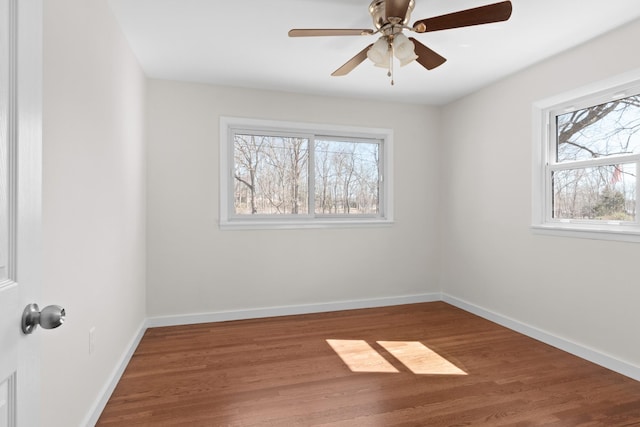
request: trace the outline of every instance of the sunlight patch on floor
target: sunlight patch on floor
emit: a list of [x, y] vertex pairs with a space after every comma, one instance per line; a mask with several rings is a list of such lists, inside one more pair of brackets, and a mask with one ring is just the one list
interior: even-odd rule
[[395, 373], [399, 371], [374, 349], [364, 340], [344, 340], [326, 339], [327, 342], [350, 369], [354, 372], [366, 372]]
[[384, 348], [415, 374], [444, 375], [468, 375], [462, 370], [449, 361], [420, 342], [416, 341], [378, 341], [377, 343]]
[[[418, 341], [377, 341], [378, 344], [415, 374], [424, 375], [467, 375], [467, 373], [437, 353]], [[364, 340], [349, 340], [327, 339], [326, 341], [349, 368], [354, 372], [387, 373], [396, 373], [400, 372], [389, 361]]]

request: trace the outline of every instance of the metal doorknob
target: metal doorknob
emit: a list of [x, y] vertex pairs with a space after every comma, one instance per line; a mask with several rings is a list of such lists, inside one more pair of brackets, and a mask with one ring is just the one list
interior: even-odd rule
[[65, 309], [56, 305], [51, 305], [40, 310], [37, 304], [30, 304], [25, 307], [23, 312], [21, 325], [23, 333], [30, 334], [36, 329], [38, 325], [45, 329], [52, 329], [58, 327], [64, 323], [66, 314]]

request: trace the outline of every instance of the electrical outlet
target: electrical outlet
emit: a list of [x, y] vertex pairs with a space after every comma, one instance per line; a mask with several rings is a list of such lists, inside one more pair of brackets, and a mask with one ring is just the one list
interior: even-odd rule
[[95, 326], [89, 329], [89, 354], [92, 354], [95, 350], [96, 339], [95, 334]]

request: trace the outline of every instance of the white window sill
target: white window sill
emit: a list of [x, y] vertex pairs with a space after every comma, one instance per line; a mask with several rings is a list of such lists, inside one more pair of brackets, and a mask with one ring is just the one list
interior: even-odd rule
[[640, 229], [636, 228], [614, 229], [596, 226], [589, 226], [573, 224], [541, 224], [530, 226], [534, 234], [550, 236], [588, 239], [597, 240], [603, 240], [629, 242], [633, 242], [640, 243]]
[[341, 220], [317, 220], [313, 221], [277, 220], [234, 220], [220, 221], [219, 225], [221, 230], [265, 230], [269, 229], [274, 230], [297, 229], [318, 229], [341, 228], [358, 228], [387, 227], [391, 226], [394, 222], [393, 220], [377, 219], [357, 219]]

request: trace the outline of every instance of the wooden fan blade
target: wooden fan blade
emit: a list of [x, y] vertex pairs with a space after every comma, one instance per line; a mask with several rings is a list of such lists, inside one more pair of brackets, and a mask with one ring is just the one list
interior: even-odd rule
[[339, 68], [330, 75], [335, 76], [344, 76], [350, 72], [367, 58], [367, 52], [373, 44], [370, 44]]
[[415, 54], [419, 57], [415, 60], [419, 63], [424, 67], [429, 70], [433, 69], [443, 64], [446, 60], [446, 59], [420, 42], [411, 36], [409, 39], [414, 43], [415, 50], [414, 48]]
[[505, 21], [511, 16], [512, 10], [512, 5], [510, 1], [505, 1], [497, 3], [456, 12], [439, 16], [416, 21], [413, 26], [414, 30], [420, 33], [450, 29], [496, 22]]
[[302, 37], [325, 36], [349, 36], [370, 35], [374, 33], [374, 31], [370, 29], [293, 29], [288, 32], [289, 37]]
[[410, 4], [410, 0], [385, 0], [385, 12], [387, 20], [392, 17], [400, 18], [400, 22], [404, 21]]

